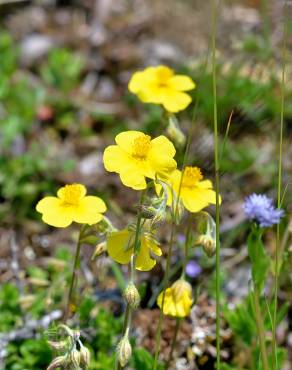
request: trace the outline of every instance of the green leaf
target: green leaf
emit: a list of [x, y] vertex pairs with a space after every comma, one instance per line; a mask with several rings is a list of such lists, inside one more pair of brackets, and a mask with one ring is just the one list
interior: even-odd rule
[[259, 227], [253, 228], [248, 237], [247, 243], [248, 245], [248, 251], [251, 262], [252, 278], [255, 287], [260, 293], [264, 285], [270, 265], [270, 257], [266, 253], [265, 248], [262, 241], [262, 230]]
[[[135, 370], [152, 370], [154, 362], [154, 358], [153, 357], [148, 351], [143, 348], [135, 348], [133, 354], [132, 363], [133, 361], [133, 366]], [[157, 370], [163, 370], [164, 366], [162, 364], [158, 364]]]

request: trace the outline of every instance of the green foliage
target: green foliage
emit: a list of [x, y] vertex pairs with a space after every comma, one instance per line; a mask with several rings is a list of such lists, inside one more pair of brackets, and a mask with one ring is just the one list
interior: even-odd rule
[[8, 350], [8, 355], [6, 363], [5, 370], [43, 370], [49, 364], [52, 359], [52, 352], [44, 338], [38, 339], [28, 339], [19, 343], [19, 341], [9, 345]]
[[80, 75], [82, 70], [84, 66], [84, 63], [81, 57], [77, 55], [66, 49], [54, 49], [50, 53], [46, 64], [42, 66], [41, 71], [41, 75], [45, 82], [55, 88], [65, 92], [72, 90], [78, 84]]
[[224, 308], [224, 316], [230, 327], [238, 340], [242, 341], [248, 346], [250, 346], [255, 337], [256, 333], [256, 324], [254, 318], [252, 304], [252, 298], [250, 294], [244, 301], [237, 305], [233, 310], [229, 309], [226, 305]]
[[0, 36], [0, 56], [1, 54], [0, 63], [0, 76], [8, 77], [9, 76], [16, 70], [17, 64], [16, 65], [17, 59], [17, 55], [18, 53], [13, 40], [9, 33], [1, 31]]
[[3, 284], [0, 288], [0, 332], [4, 332], [15, 326], [20, 320], [20, 315], [21, 313], [19, 305], [19, 292], [16, 286], [12, 284]]
[[247, 241], [248, 247], [248, 251], [251, 262], [252, 276], [254, 287], [260, 293], [264, 285], [268, 271], [270, 267], [270, 259], [265, 250], [262, 240], [262, 230], [258, 227], [253, 227], [248, 237]]
[[[131, 362], [134, 369], [139, 370], [151, 370], [153, 369], [154, 359], [152, 355], [146, 350], [143, 348], [135, 348], [133, 352], [133, 356]], [[163, 364], [158, 364], [157, 369], [158, 370], [163, 370], [164, 368]]]

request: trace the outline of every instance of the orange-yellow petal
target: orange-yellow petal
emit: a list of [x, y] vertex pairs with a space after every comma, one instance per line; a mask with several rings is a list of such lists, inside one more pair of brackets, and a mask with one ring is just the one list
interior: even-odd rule
[[140, 249], [137, 255], [136, 262], [136, 266], [137, 270], [144, 271], [148, 271], [152, 269], [155, 265], [156, 264], [156, 260], [152, 258], [151, 259], [150, 253], [151, 249], [150, 248], [150, 244], [149, 240], [144, 237], [142, 237]]

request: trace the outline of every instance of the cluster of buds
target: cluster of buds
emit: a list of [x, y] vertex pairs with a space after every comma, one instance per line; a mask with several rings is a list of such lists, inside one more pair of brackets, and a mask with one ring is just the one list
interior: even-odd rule
[[49, 366], [48, 366], [47, 370], [53, 370], [59, 368], [64, 369], [68, 369], [85, 370], [89, 367], [90, 363], [90, 353], [88, 349], [83, 345], [80, 339], [80, 332], [72, 330], [66, 325], [61, 325], [57, 328], [61, 331], [65, 332], [66, 338], [58, 341], [53, 341], [49, 340], [48, 343], [54, 350], [62, 354], [53, 359]]

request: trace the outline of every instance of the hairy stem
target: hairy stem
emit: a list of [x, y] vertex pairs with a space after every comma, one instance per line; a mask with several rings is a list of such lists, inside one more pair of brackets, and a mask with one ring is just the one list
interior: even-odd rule
[[168, 370], [172, 360], [174, 351], [176, 344], [179, 330], [181, 322], [181, 320], [180, 318], [176, 318], [176, 326], [175, 324], [174, 334], [172, 339], [171, 348], [167, 362], [165, 366], [165, 370]]
[[265, 337], [265, 333], [260, 306], [259, 296], [259, 292], [257, 288], [256, 289], [255, 287], [253, 296], [254, 300], [254, 310], [257, 328], [260, 347], [261, 355], [263, 370], [269, 370], [268, 359], [266, 345]]
[[[135, 279], [136, 258], [138, 250], [141, 231], [142, 219], [142, 208], [144, 197], [144, 191], [141, 192], [139, 207], [138, 206], [138, 210], [136, 228], [135, 232], [134, 247], [134, 253], [131, 259], [130, 266], [130, 279], [133, 283]], [[131, 322], [132, 307], [127, 302], [126, 309], [124, 320], [122, 336], [124, 336], [126, 332], [130, 330]], [[120, 370], [123, 368], [122, 367], [119, 361], [116, 361], [116, 370]]]
[[74, 261], [73, 267], [70, 284], [67, 301], [67, 304], [64, 316], [64, 322], [66, 322], [69, 317], [70, 312], [71, 310], [72, 300], [74, 288], [76, 281], [79, 265], [80, 252], [81, 248], [81, 241], [83, 236], [84, 226], [81, 226], [77, 243]]

